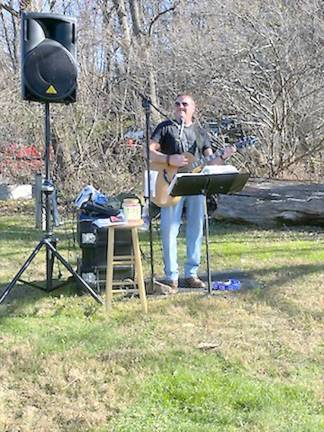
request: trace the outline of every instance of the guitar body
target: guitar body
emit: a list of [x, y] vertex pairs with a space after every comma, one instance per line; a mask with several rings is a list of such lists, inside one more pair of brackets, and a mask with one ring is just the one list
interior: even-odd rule
[[195, 169], [190, 168], [193, 162], [194, 164], [197, 160], [192, 154], [187, 152], [183, 154], [188, 160], [188, 164], [186, 166], [179, 168], [167, 165], [166, 163], [159, 163], [151, 162], [151, 170], [158, 172], [155, 185], [155, 195], [151, 201], [159, 207], [168, 207], [176, 204], [180, 200], [181, 196], [173, 196], [169, 195], [168, 190], [170, 184], [176, 174], [180, 172], [198, 172], [203, 168], [200, 166]]
[[168, 190], [169, 184], [168, 179], [172, 180], [177, 173], [177, 167], [167, 166], [167, 164], [157, 163], [152, 163], [150, 168], [154, 171], [158, 171], [158, 173], [155, 184], [155, 193], [153, 198], [152, 196], [152, 202], [159, 207], [168, 207], [174, 205], [179, 201], [180, 197], [174, 197], [168, 194]]
[[[202, 157], [198, 159], [190, 153], [186, 152], [182, 154], [187, 158], [188, 162], [186, 166], [180, 168], [169, 166], [165, 163], [160, 163], [152, 162], [152, 171], [158, 171], [155, 187], [155, 196], [151, 198], [153, 203], [160, 207], [166, 207], [174, 205], [181, 199], [177, 196], [174, 197], [169, 195], [168, 190], [170, 184], [176, 174], [184, 172], [200, 172], [204, 166], [211, 162], [222, 154], [222, 149], [212, 155], [206, 157]], [[233, 144], [239, 150], [251, 145], [255, 145], [256, 139], [254, 136], [241, 137], [237, 142]]]

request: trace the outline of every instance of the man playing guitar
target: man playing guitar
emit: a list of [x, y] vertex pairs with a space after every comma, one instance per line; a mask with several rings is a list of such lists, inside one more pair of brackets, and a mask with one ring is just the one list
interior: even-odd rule
[[[184, 205], [186, 208], [186, 236], [187, 256], [184, 268], [185, 286], [191, 288], [204, 288], [205, 284], [198, 278], [197, 273], [200, 262], [204, 219], [204, 195], [195, 195], [193, 196], [184, 196], [174, 205], [161, 208], [161, 232], [165, 278], [164, 283], [170, 286], [172, 292], [176, 292], [178, 285], [177, 241]], [[194, 121], [195, 103], [193, 97], [188, 94], [179, 94], [175, 102], [175, 120], [167, 120], [159, 124], [152, 134], [150, 146], [150, 159], [153, 164], [163, 164], [176, 169], [186, 166], [188, 162], [185, 151], [195, 156], [209, 156], [214, 153], [205, 130]], [[224, 164], [225, 160], [234, 154], [236, 149], [233, 145], [225, 148], [222, 154], [210, 163], [219, 165]]]

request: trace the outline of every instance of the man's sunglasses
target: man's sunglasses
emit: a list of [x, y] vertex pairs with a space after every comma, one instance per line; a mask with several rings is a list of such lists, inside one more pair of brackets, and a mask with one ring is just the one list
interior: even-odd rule
[[175, 104], [177, 106], [181, 106], [181, 105], [185, 106], [185, 107], [189, 105], [189, 103], [188, 102], [184, 102], [176, 101]]

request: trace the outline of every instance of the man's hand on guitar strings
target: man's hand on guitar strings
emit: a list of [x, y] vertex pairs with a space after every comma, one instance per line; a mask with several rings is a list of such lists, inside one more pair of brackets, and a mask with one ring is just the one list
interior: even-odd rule
[[229, 146], [225, 147], [221, 157], [224, 161], [225, 160], [231, 157], [236, 151], [236, 146], [234, 145]]

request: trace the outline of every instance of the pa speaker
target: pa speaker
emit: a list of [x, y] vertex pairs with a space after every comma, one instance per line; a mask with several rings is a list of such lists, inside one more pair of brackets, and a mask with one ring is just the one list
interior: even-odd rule
[[77, 65], [75, 57], [76, 53], [76, 18], [53, 14], [33, 13], [23, 13], [21, 24], [21, 73], [22, 95], [23, 99], [32, 101], [43, 102], [72, 103], [76, 101], [77, 76]]

